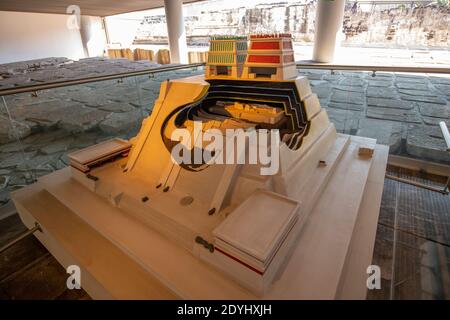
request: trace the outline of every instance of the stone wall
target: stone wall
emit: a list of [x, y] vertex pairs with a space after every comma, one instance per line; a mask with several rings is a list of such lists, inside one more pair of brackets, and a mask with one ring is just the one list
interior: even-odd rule
[[403, 47], [440, 47], [444, 48], [450, 46], [449, 26], [450, 24], [450, 8], [433, 5], [424, 6], [404, 5], [380, 5], [369, 8], [365, 5], [359, 5], [355, 2], [347, 5], [347, 9], [345, 13], [343, 31], [345, 35], [344, 44], [360, 45], [362, 44], [382, 46]]
[[[450, 8], [429, 4], [432, 1], [423, 1], [418, 5], [413, 2], [402, 1], [387, 5], [385, 3], [349, 1], [346, 6], [342, 37], [344, 45], [408, 47], [412, 48], [429, 47], [445, 48], [450, 47], [449, 24], [450, 26]], [[271, 4], [263, 4], [250, 8], [242, 7], [216, 11], [204, 11], [199, 15], [185, 17], [187, 39], [190, 45], [208, 45], [208, 35], [225, 34], [245, 34], [263, 32], [286, 32], [294, 34], [294, 42], [312, 44], [314, 37], [314, 25], [316, 5], [316, 1], [304, 0], [294, 4], [283, 2], [275, 2]], [[156, 44], [167, 43], [167, 33], [165, 25], [165, 17], [161, 15], [145, 17], [136, 35], [134, 44]]]

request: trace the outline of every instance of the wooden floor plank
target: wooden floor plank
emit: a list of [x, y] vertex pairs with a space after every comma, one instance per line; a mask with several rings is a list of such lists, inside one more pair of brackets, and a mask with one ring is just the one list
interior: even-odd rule
[[[42, 223], [43, 233], [38, 235], [44, 237], [49, 234], [72, 256], [76, 256], [80, 264], [99, 282], [107, 288], [112, 297], [128, 299], [151, 298], [149, 299], [176, 298], [167, 288], [163, 287], [146, 273], [141, 266], [131, 261], [125, 254], [88, 225], [50, 194], [44, 190], [25, 195], [27, 190], [18, 194], [16, 200], [23, 196], [21, 203], [26, 211], [32, 210], [35, 218]], [[29, 192], [34, 190], [28, 188]]]
[[[17, 243], [0, 254], [0, 282], [8, 277], [24, 268], [47, 253], [47, 251], [43, 245], [34, 237], [30, 236]], [[15, 214], [0, 221], [0, 246], [5, 244], [12, 239], [27, 229], [23, 224], [17, 214]]]
[[[373, 290], [368, 293], [368, 299], [449, 299], [450, 283], [450, 247], [447, 240], [450, 235], [450, 226], [447, 221], [450, 217], [450, 196], [441, 194], [400, 182], [386, 179], [372, 264], [380, 265], [382, 278], [382, 290]], [[407, 179], [415, 180], [427, 184], [436, 184], [436, 177], [422, 172], [414, 172], [408, 169], [391, 168], [389, 170]]]
[[18, 235], [23, 232], [27, 230], [27, 228], [20, 222], [20, 218], [18, 214], [15, 214], [4, 219], [0, 220], [0, 246], [4, 245], [13, 239]]
[[34, 264], [31, 264], [14, 275], [7, 278], [1, 282], [1, 286], [10, 299], [48, 299], [52, 300], [62, 294], [66, 288], [65, 271], [61, 266], [49, 253], [36, 260]]

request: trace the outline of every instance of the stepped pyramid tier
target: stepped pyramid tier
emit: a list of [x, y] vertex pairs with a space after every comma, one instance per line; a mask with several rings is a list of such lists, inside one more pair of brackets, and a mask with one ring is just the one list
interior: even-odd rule
[[293, 49], [292, 36], [289, 34], [256, 34], [250, 36], [250, 44], [246, 61], [245, 63], [242, 77], [250, 79], [263, 78], [274, 80], [286, 80], [296, 78], [298, 73], [296, 69]]
[[[292, 51], [290, 35], [253, 35], [250, 40], [250, 55], [279, 57], [281, 62], [266, 64], [278, 71], [268, 75], [255, 67], [262, 66], [248, 58], [247, 74], [241, 77], [234, 75], [237, 59], [233, 60], [230, 74], [211, 74], [212, 68], [224, 52], [231, 52], [234, 57], [245, 50], [246, 38], [212, 38], [212, 56], [205, 75], [164, 81], [150, 116], [145, 119], [137, 136], [129, 140], [113, 139], [69, 154], [70, 166], [40, 178], [38, 182], [14, 192], [12, 198], [23, 221], [30, 228], [39, 223], [43, 231], [35, 234], [64, 267], [75, 264], [81, 268], [82, 287], [94, 298], [283, 299], [363, 299], [366, 293], [367, 267], [371, 262], [388, 151], [388, 147], [377, 145], [374, 139], [338, 134], [305, 77], [287, 75], [293, 64], [282, 62]], [[224, 160], [215, 162], [204, 160], [212, 141], [222, 141], [209, 155]], [[186, 151], [189, 162], [175, 161], [176, 149]], [[240, 138], [229, 133], [240, 132], [242, 146], [232, 144]], [[261, 150], [270, 153], [269, 162], [261, 157]], [[179, 140], [175, 137], [180, 131], [188, 135]], [[257, 150], [260, 156], [251, 161]]]
[[210, 47], [209, 49], [205, 75], [207, 79], [222, 78], [237, 78], [241, 76], [243, 65], [245, 61], [247, 53], [247, 37], [239, 36], [213, 36], [210, 40]]

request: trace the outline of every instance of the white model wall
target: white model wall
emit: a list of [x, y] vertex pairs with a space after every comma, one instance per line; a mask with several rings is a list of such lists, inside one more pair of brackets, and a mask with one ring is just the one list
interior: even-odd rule
[[30, 13], [0, 11], [0, 64], [4, 63], [49, 57], [65, 57], [73, 59], [77, 59], [85, 57], [83, 46], [79, 30], [75, 29], [69, 29], [66, 22], [69, 15]]

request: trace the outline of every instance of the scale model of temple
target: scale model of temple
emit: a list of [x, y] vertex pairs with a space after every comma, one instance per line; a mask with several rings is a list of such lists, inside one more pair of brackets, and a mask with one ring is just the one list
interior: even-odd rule
[[217, 36], [210, 39], [210, 46], [208, 54], [208, 61], [205, 70], [206, 77], [211, 78], [222, 78], [220, 77], [229, 78], [236, 78], [240, 77], [242, 72], [244, 63], [247, 55], [247, 37], [225, 36]]
[[[169, 298], [212, 299], [270, 298], [281, 299], [320, 298], [364, 298], [366, 293], [367, 267], [371, 262], [388, 148], [377, 144], [373, 139], [338, 134], [305, 77], [297, 76], [291, 36], [287, 34], [251, 35], [247, 50], [247, 37], [213, 37], [204, 75], [164, 81], [151, 115], [144, 119], [139, 134], [129, 141], [114, 139], [69, 154], [70, 166], [41, 178], [38, 182], [15, 192], [13, 198], [24, 223], [30, 227], [39, 222], [44, 232], [35, 234], [64, 267], [76, 263], [83, 272], [82, 285], [93, 298]], [[201, 134], [195, 130], [198, 123], [203, 136], [211, 128], [227, 141], [226, 129], [243, 129], [256, 132], [276, 131], [278, 162], [278, 171], [270, 175], [261, 174], [267, 163], [214, 163], [186, 164], [173, 161], [172, 152], [182, 142], [171, 140], [176, 129], [187, 129], [196, 140]], [[243, 150], [248, 159], [252, 145]], [[264, 140], [266, 144], [272, 143], [272, 137]], [[194, 154], [194, 147], [184, 146]], [[214, 155], [225, 153], [225, 147]], [[200, 141], [199, 149], [207, 148]]]
[[258, 34], [250, 36], [250, 46], [244, 68], [243, 77], [245, 78], [254, 79], [258, 77], [266, 77], [272, 80], [284, 80], [297, 77], [297, 71], [295, 65], [294, 53], [293, 48], [292, 39], [290, 34]]

